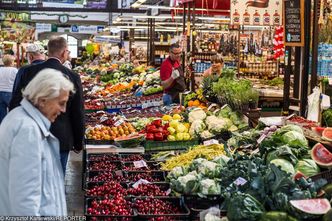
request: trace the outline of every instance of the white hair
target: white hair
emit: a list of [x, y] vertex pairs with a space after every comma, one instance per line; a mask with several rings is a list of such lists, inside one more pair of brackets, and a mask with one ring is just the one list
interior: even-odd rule
[[75, 92], [73, 83], [69, 80], [66, 77], [63, 73], [57, 70], [49, 68], [46, 68], [37, 73], [37, 74], [30, 82], [26, 87], [22, 93], [23, 97], [30, 101], [32, 104], [37, 105], [40, 98], [50, 99], [58, 97], [60, 94], [61, 90], [70, 92], [74, 93]]

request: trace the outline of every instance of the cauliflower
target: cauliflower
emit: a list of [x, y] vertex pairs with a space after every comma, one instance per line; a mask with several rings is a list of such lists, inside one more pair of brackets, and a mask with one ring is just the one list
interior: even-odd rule
[[213, 134], [207, 130], [204, 130], [200, 135], [201, 138], [204, 139], [208, 139], [214, 136], [214, 134]]
[[206, 126], [202, 120], [196, 120], [194, 121], [193, 121], [189, 130], [189, 133], [191, 137], [197, 137], [197, 135], [201, 133], [206, 127]]
[[196, 120], [203, 120], [205, 119], [207, 115], [206, 115], [205, 111], [204, 111], [200, 109], [194, 109], [194, 110], [190, 112], [188, 116], [190, 124], [191, 123], [192, 123]]
[[196, 171], [193, 171], [184, 176], [179, 177], [177, 180], [171, 180], [170, 185], [171, 183], [171, 188], [175, 190], [176, 192], [188, 194], [196, 193], [199, 187], [199, 179], [198, 175]]
[[224, 155], [221, 155], [221, 156], [214, 158], [213, 161], [214, 162], [222, 166], [223, 167], [227, 166], [227, 164], [230, 159], [230, 158]]
[[167, 178], [171, 180], [172, 179], [176, 179], [187, 174], [187, 172], [188, 172], [186, 168], [181, 166], [179, 166], [174, 168], [173, 168], [169, 174], [168, 173]]
[[213, 132], [217, 132], [217, 133], [228, 129], [227, 123], [223, 118], [219, 118], [215, 116], [208, 116], [206, 119], [206, 123], [209, 130], [209, 131]]
[[199, 174], [212, 178], [216, 177], [220, 177], [222, 167], [216, 163], [202, 158], [198, 158], [193, 161], [190, 167], [191, 170], [196, 170]]
[[207, 195], [220, 195], [221, 193], [221, 189], [220, 185], [213, 180], [211, 179], [204, 179], [200, 181], [200, 194]]

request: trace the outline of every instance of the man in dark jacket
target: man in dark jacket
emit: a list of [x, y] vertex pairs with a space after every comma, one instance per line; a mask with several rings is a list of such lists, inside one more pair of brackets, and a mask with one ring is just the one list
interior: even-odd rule
[[20, 83], [19, 84], [22, 74], [23, 74], [25, 69], [30, 66], [33, 65], [41, 63], [45, 61], [45, 53], [44, 49], [41, 45], [37, 44], [31, 44], [26, 47], [26, 52], [27, 58], [29, 65], [24, 66], [19, 69], [16, 75], [16, 76], [13, 88], [13, 93], [16, 89], [16, 88]]
[[70, 150], [74, 150], [76, 153], [83, 149], [84, 131], [84, 106], [82, 84], [79, 75], [62, 65], [62, 63], [68, 59], [69, 52], [67, 42], [63, 37], [52, 37], [48, 43], [48, 55], [49, 57], [47, 61], [25, 68], [24, 72], [21, 77], [20, 81], [15, 89], [9, 106], [10, 110], [20, 105], [22, 98], [22, 91], [38, 72], [46, 68], [52, 68], [60, 71], [71, 80], [75, 87], [76, 94], [71, 95], [67, 103], [66, 112], [57, 117], [56, 121], [51, 126], [51, 132], [59, 139], [60, 145], [60, 149], [61, 161], [65, 175], [66, 166]]

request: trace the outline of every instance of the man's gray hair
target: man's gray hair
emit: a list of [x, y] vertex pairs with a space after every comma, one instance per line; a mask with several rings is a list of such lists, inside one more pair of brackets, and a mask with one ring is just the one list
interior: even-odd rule
[[54, 69], [46, 68], [37, 73], [37, 74], [26, 87], [23, 92], [23, 97], [30, 101], [33, 105], [37, 106], [39, 98], [52, 99], [58, 97], [60, 94], [61, 90], [70, 92], [74, 93], [75, 92], [73, 83], [68, 79], [66, 77], [63, 73], [59, 71]]

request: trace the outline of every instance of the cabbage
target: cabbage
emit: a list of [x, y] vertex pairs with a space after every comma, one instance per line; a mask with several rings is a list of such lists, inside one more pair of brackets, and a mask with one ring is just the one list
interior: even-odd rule
[[276, 166], [282, 168], [280, 169], [292, 175], [296, 174], [295, 173], [295, 170], [292, 164], [288, 161], [284, 159], [275, 159], [270, 162], [270, 163], [276, 165]]
[[308, 142], [306, 138], [302, 133], [295, 131], [290, 131], [283, 134], [281, 138], [284, 143], [289, 145], [291, 147], [308, 147]]
[[301, 160], [296, 164], [295, 169], [297, 171], [299, 171], [304, 174], [304, 175], [309, 177], [315, 175], [320, 172], [320, 168], [317, 165], [314, 160], [308, 159], [304, 159], [302, 160]]
[[278, 133], [285, 133], [291, 131], [299, 132], [299, 133], [303, 134], [303, 131], [301, 127], [296, 125], [290, 124], [291, 125], [287, 125], [283, 127], [278, 130]]
[[269, 152], [266, 158], [266, 161], [267, 163], [275, 159], [284, 159], [289, 161], [294, 165], [296, 164], [298, 160], [296, 156], [293, 153], [291, 149], [288, 145], [285, 145], [278, 147], [276, 150]]

